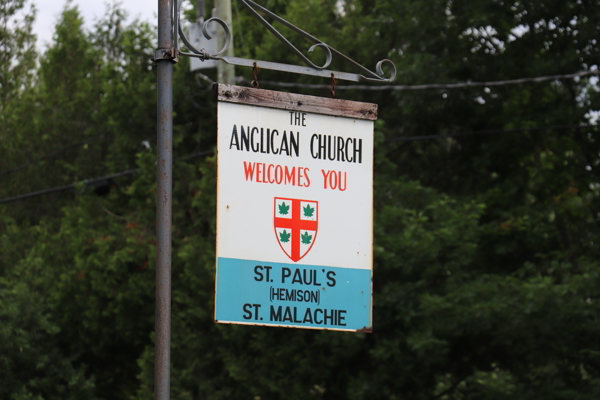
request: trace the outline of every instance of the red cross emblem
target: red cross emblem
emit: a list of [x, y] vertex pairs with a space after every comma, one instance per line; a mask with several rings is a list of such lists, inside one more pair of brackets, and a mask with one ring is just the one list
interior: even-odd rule
[[318, 231], [318, 201], [306, 200], [274, 197], [274, 225], [276, 238], [281, 248], [292, 261], [296, 262], [303, 258], [313, 247]]

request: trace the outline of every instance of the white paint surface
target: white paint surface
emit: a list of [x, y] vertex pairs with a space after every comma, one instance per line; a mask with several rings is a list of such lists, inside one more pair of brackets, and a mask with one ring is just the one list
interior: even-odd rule
[[[280, 197], [315, 201], [319, 203], [318, 232], [314, 246], [307, 255], [295, 263], [301, 265], [318, 265], [347, 268], [372, 269], [373, 211], [373, 121], [306, 113], [305, 126], [296, 126], [290, 124], [290, 111], [222, 102], [218, 103], [218, 186], [217, 257], [221, 257], [287, 263], [291, 262], [276, 240], [274, 224], [274, 197]], [[299, 157], [257, 153], [237, 150], [235, 146], [231, 148], [233, 125], [237, 126], [238, 137], [241, 138], [241, 126], [275, 129], [282, 135], [283, 131], [299, 132]], [[295, 167], [310, 168], [311, 187], [300, 187], [282, 184], [260, 183], [244, 180], [244, 161]], [[311, 135], [316, 134], [362, 139], [362, 163], [358, 163], [313, 159], [310, 147]], [[322, 169], [347, 172], [348, 176], [347, 191], [324, 189]]]

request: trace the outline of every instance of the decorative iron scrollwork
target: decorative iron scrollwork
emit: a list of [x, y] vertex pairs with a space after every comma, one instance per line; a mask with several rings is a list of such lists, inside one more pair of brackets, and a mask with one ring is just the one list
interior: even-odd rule
[[[208, 30], [208, 23], [217, 22], [224, 30], [225, 37], [223, 47], [216, 54], [211, 54], [205, 49], [196, 49], [187, 38], [180, 24], [180, 11], [182, 0], [175, 0], [174, 7], [175, 32], [179, 34], [184, 44], [192, 53], [180, 52], [180, 54], [199, 58], [203, 61], [209, 59], [220, 60], [233, 65], [252, 67], [256, 65], [261, 68], [310, 75], [328, 77], [334, 76], [338, 79], [360, 82], [365, 81], [380, 83], [390, 83], [396, 78], [396, 67], [391, 60], [385, 59], [378, 62], [374, 72], [363, 66], [332, 47], [280, 17], [252, 0], [238, 0], [252, 15], [295, 54], [301, 58], [308, 67], [256, 60], [252, 60], [235, 57], [225, 57], [219, 56], [226, 51], [231, 41], [231, 31], [224, 21], [214, 17], [204, 21], [202, 29], [203, 35], [209, 40], [213, 39]], [[298, 33], [305, 38], [315, 43], [308, 49], [308, 53], [319, 47], [325, 51], [326, 60], [323, 66], [316, 65], [290, 42], [260, 14], [257, 10], [279, 22]], [[333, 53], [355, 66], [362, 74], [326, 70], [332, 60]], [[384, 64], [389, 66], [391, 70], [389, 78], [386, 78], [383, 69]]]

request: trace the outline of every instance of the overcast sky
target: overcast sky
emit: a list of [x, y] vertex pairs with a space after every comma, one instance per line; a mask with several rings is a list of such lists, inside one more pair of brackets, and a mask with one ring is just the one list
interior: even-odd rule
[[[38, 11], [34, 28], [37, 38], [37, 47], [41, 50], [46, 48], [46, 44], [51, 42], [55, 24], [65, 4], [65, 0], [30, 0], [35, 4]], [[123, 8], [129, 12], [129, 21], [139, 16], [140, 20], [156, 22], [157, 16], [158, 0], [122, 0], [121, 3]], [[77, 5], [85, 22], [85, 27], [89, 29], [93, 26], [94, 21], [101, 17], [104, 13], [107, 2], [100, 0], [74, 0], [72, 4]]]

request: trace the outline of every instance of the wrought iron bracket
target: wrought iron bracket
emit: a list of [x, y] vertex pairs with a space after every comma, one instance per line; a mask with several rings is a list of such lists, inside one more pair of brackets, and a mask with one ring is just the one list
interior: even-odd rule
[[[181, 26], [180, 19], [180, 12], [182, 0], [173, 0], [174, 37], [179, 36], [190, 52], [179, 52], [178, 40], [175, 40], [177, 54], [199, 58], [203, 61], [210, 59], [218, 60], [237, 66], [253, 67], [256, 65], [262, 69], [266, 69], [329, 78], [334, 76], [336, 80], [344, 80], [358, 82], [366, 81], [377, 83], [390, 83], [396, 78], [396, 68], [392, 61], [388, 59], [381, 60], [376, 64], [375, 73], [332, 47], [280, 17], [252, 0], [238, 0], [252, 15], [304, 62], [308, 66], [302, 66], [235, 57], [221, 56], [227, 49], [231, 40], [231, 31], [228, 26], [223, 20], [213, 17], [203, 22], [202, 33], [209, 41], [213, 38], [208, 32], [208, 24], [215, 21], [224, 29], [225, 37], [223, 48], [214, 54], [210, 54], [206, 49], [196, 49], [187, 38]], [[326, 60], [323, 66], [316, 65], [281, 34], [276, 28], [263, 18], [259, 12], [281, 23], [315, 44], [308, 49], [309, 53], [318, 48], [324, 49], [326, 56]], [[362, 73], [352, 73], [328, 70], [326, 69], [332, 61], [332, 54], [335, 54], [351, 64]], [[390, 75], [386, 78], [383, 68], [384, 64], [390, 68]]]
[[179, 60], [178, 56], [180, 51], [176, 48], [171, 48], [169, 49], [159, 49], [155, 50], [155, 55], [152, 59], [153, 62], [161, 61], [162, 60], [166, 60], [171, 61], [177, 63]]

